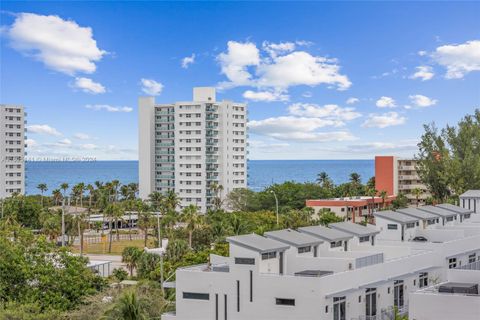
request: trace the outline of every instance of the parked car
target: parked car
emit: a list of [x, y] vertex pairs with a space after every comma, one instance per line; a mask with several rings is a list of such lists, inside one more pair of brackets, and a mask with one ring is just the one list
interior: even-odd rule
[[412, 241], [419, 242], [427, 242], [428, 240], [428, 239], [422, 236], [417, 236], [413, 238]]

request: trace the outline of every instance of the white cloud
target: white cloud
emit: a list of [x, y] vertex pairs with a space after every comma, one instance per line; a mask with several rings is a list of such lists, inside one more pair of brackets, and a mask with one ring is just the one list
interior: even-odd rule
[[390, 97], [384, 96], [381, 97], [381, 98], [376, 101], [376, 106], [380, 108], [392, 108], [396, 107], [396, 103], [394, 99]]
[[360, 101], [359, 100], [359, 99], [355, 97], [351, 97], [347, 99], [346, 103], [349, 104], [354, 104]]
[[301, 95], [306, 98], [311, 98], [313, 96], [312, 92], [308, 91], [305, 92]]
[[38, 146], [38, 144], [36, 140], [29, 138], [25, 140], [25, 142], [29, 149], [30, 148], [34, 148]]
[[260, 54], [258, 49], [255, 44], [250, 42], [243, 43], [232, 41], [227, 42], [228, 47], [227, 51], [218, 55], [217, 59], [220, 63], [221, 67], [221, 71], [230, 81], [230, 83], [223, 83], [222, 87], [231, 87], [245, 85], [251, 85], [251, 79], [252, 75], [248, 72], [247, 67], [252, 66], [258, 66], [260, 63]]
[[94, 150], [100, 148], [97, 145], [93, 144], [84, 144], [80, 145], [81, 148], [87, 150]]
[[105, 93], [106, 91], [105, 87], [99, 83], [95, 82], [91, 79], [83, 77], [76, 77], [75, 80], [74, 85], [73, 83], [72, 87], [80, 89], [84, 92], [88, 93], [95, 94]]
[[396, 112], [386, 112], [388, 113], [378, 114], [370, 114], [368, 118], [362, 125], [364, 127], [370, 128], [374, 127], [381, 128], [385, 128], [391, 126], [395, 126], [404, 124], [406, 122], [406, 118], [402, 116], [401, 116]]
[[440, 65], [444, 66], [447, 70], [445, 77], [448, 79], [458, 79], [463, 77], [470, 72], [475, 71], [480, 71], [480, 40], [471, 40], [473, 41], [468, 41], [462, 44], [445, 45], [438, 47], [432, 55], [432, 58]]
[[81, 140], [88, 140], [92, 138], [87, 134], [83, 133], [76, 133], [75, 135], [74, 133], [74, 138]]
[[61, 147], [68, 146], [72, 145], [72, 141], [66, 138], [65, 139], [59, 140], [56, 144], [56, 145]]
[[121, 107], [106, 105], [102, 105], [96, 104], [98, 105], [86, 105], [85, 108], [90, 109], [96, 111], [118, 112], [121, 112], [128, 113], [133, 111], [133, 108], [124, 106], [125, 107]]
[[360, 112], [356, 112], [354, 108], [343, 108], [336, 105], [332, 104], [321, 106], [315, 104], [299, 103], [291, 104], [288, 109], [290, 114], [295, 116], [313, 118], [321, 118], [330, 120], [337, 121], [338, 125], [344, 125], [344, 121], [350, 121], [357, 118], [361, 116]]
[[142, 78], [141, 81], [142, 87], [142, 91], [147, 94], [155, 96], [160, 94], [162, 92], [163, 88], [163, 84], [152, 79], [146, 79]]
[[437, 100], [433, 99], [423, 95], [418, 94], [416, 95], [410, 95], [409, 97], [410, 99], [412, 104], [417, 107], [427, 107], [435, 105], [437, 102]]
[[351, 83], [347, 76], [340, 74], [340, 69], [336, 60], [314, 55], [304, 51], [295, 51], [295, 44], [288, 42], [275, 44], [264, 42], [261, 52], [253, 42], [242, 43], [229, 40], [227, 51], [218, 55], [217, 59], [221, 66], [221, 72], [230, 80], [219, 84], [219, 88], [228, 88], [240, 86], [250, 86], [260, 88], [271, 88], [278, 92], [286, 92], [290, 86], [304, 85], [313, 86], [324, 84], [343, 90], [350, 87]]
[[329, 132], [322, 132], [318, 129], [329, 127], [341, 127], [345, 125], [347, 121], [350, 121], [361, 116], [361, 114], [355, 111], [354, 108], [343, 108], [336, 105], [329, 105], [321, 106], [314, 104], [309, 104], [295, 103], [288, 107], [289, 115], [287, 116], [273, 117], [261, 120], [253, 120], [248, 123], [250, 132], [257, 134], [267, 136], [279, 140], [307, 142], [318, 142], [355, 140], [355, 138], [351, 133], [345, 130]]
[[418, 150], [417, 143], [416, 141], [400, 141], [396, 142], [373, 142], [363, 143], [352, 145], [347, 146], [346, 150], [358, 153], [381, 153], [388, 152], [393, 153], [391, 152], [410, 151], [414, 151]]
[[289, 96], [284, 94], [279, 93], [281, 92], [269, 91], [260, 91], [256, 92], [254, 91], [248, 90], [243, 93], [243, 97], [250, 100], [255, 101], [263, 101], [267, 102], [278, 101], [287, 101], [289, 100]]
[[423, 51], [419, 51], [416, 53], [420, 56], [426, 56], [427, 55], [427, 51], [421, 50]]
[[54, 128], [48, 125], [44, 124], [45, 125], [31, 125], [27, 126], [28, 133], [29, 132], [49, 135], [56, 136], [61, 136], [62, 134]]
[[184, 57], [181, 64], [182, 68], [187, 69], [189, 66], [190, 65], [195, 63], [195, 57], [196, 57], [194, 53], [192, 55], [188, 57]]
[[434, 77], [434, 73], [432, 67], [428, 66], [419, 66], [417, 67], [416, 68], [416, 72], [409, 77], [412, 79], [421, 79], [422, 81], [426, 81], [431, 79]]
[[75, 21], [65, 20], [57, 16], [51, 15], [41, 15], [30, 13], [20, 13], [16, 15], [14, 23], [8, 27], [6, 33], [10, 40], [10, 45], [16, 50], [41, 62], [50, 69], [71, 75], [73, 75], [78, 72], [89, 73], [93, 73], [96, 69], [95, 63], [101, 60], [103, 56], [107, 52], [98, 48], [90, 27], [81, 27]]
[[304, 85], [315, 86], [321, 84], [326, 84], [337, 87], [340, 90], [348, 89], [352, 84], [347, 77], [339, 73], [340, 67], [336, 64], [336, 60], [323, 57], [317, 57], [303, 51], [296, 51], [288, 54], [274, 58], [271, 63], [265, 62], [258, 66], [257, 71], [259, 75], [257, 83], [259, 87], [273, 87], [286, 90], [290, 86]]
[[264, 41], [262, 45], [263, 50], [267, 52], [268, 52], [271, 57], [275, 57], [280, 54], [283, 54], [294, 51], [296, 47], [296, 44], [292, 42], [274, 43], [269, 43], [268, 41]]

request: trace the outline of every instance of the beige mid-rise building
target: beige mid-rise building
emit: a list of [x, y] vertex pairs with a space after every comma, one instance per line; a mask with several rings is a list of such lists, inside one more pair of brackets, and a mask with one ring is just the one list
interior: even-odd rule
[[414, 159], [409, 159], [399, 158], [392, 156], [375, 156], [375, 177], [376, 189], [380, 191], [387, 191], [388, 195], [395, 195], [404, 194], [408, 199], [410, 204], [416, 204], [417, 195], [415, 193], [415, 189], [419, 189], [421, 191], [419, 197], [418, 195], [419, 204], [424, 204], [426, 199], [431, 196], [425, 184], [421, 180], [417, 171], [417, 161]]

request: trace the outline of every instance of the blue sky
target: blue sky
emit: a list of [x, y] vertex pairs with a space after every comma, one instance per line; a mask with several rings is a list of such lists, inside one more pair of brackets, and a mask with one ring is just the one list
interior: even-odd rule
[[0, 103], [24, 104], [28, 112], [29, 157], [94, 157], [100, 159], [137, 159], [137, 98], [147, 93], [156, 95], [157, 102], [190, 100], [193, 86], [217, 86], [217, 98], [245, 102], [249, 105], [250, 159], [371, 159], [375, 154], [413, 155], [424, 124], [434, 121], [440, 126], [454, 123], [480, 105], [480, 3], [407, 2], [314, 2], [310, 3], [194, 2], [103, 2], [3, 2], [1, 16], [1, 72]]

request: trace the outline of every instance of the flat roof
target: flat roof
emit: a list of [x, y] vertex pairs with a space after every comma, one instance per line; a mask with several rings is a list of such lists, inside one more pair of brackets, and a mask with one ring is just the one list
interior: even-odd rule
[[352, 234], [356, 236], [367, 236], [375, 234], [377, 234], [381, 231], [369, 227], [354, 223], [350, 222], [340, 222], [336, 223], [333, 223], [329, 224], [329, 227], [332, 228]]
[[260, 253], [279, 250], [285, 250], [290, 247], [284, 243], [271, 239], [253, 233], [249, 234], [229, 237], [226, 238], [227, 242], [244, 247], [245, 248], [256, 251]]
[[313, 245], [317, 245], [323, 242], [323, 241], [313, 236], [290, 229], [285, 229], [281, 230], [267, 232], [264, 235], [268, 238], [270, 238], [296, 247]]
[[398, 209], [395, 211], [415, 218], [416, 218], [424, 220], [429, 220], [438, 218], [438, 216], [433, 214], [426, 211], [419, 210], [415, 208], [404, 208], [402, 209]]
[[413, 223], [419, 221], [419, 219], [397, 212], [389, 210], [385, 211], [382, 211], [373, 213], [375, 217], [378, 217], [383, 218], [389, 220], [403, 224], [409, 223]]
[[455, 212], [459, 214], [469, 214], [474, 213], [473, 210], [469, 210], [458, 206], [446, 203], [442, 204], [438, 204], [437, 207]]
[[469, 190], [467, 191], [461, 195], [460, 196], [460, 197], [473, 198], [480, 198], [480, 190]]
[[353, 236], [352, 235], [342, 231], [325, 227], [323, 226], [318, 225], [316, 226], [302, 227], [297, 230], [301, 232], [309, 234], [310, 235], [330, 242], [333, 241], [345, 240], [353, 238]]
[[422, 206], [417, 208], [420, 210], [425, 211], [436, 215], [442, 217], [449, 217], [457, 215], [457, 213], [449, 210], [438, 207], [437, 207], [430, 205], [426, 205], [428, 206]]
[[305, 271], [295, 272], [294, 274], [295, 276], [299, 276], [316, 277], [320, 277], [332, 274], [334, 273], [333, 271], [315, 270], [303, 270]]

